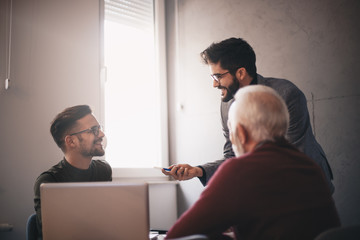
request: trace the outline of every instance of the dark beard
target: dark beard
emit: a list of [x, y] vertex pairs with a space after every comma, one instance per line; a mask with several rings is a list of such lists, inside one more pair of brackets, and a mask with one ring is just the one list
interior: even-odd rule
[[[99, 149], [95, 148], [90, 149], [92, 150], [88, 150], [82, 149], [81, 153], [83, 156], [87, 156], [88, 158], [88, 156], [92, 157], [97, 156], [102, 156], [106, 153], [105, 152], [103, 148]], [[84, 139], [80, 136], [78, 136], [79, 141], [82, 142], [83, 140]], [[94, 140], [93, 144], [95, 145], [99, 140], [97, 139], [98, 140]]]
[[[106, 153], [105, 152], [103, 148], [99, 149], [95, 148], [91, 150], [90, 151], [90, 155], [95, 156], [102, 156]], [[99, 141], [97, 140], [95, 140], [94, 143], [94, 145]]]
[[96, 149], [97, 148], [93, 149], [89, 150], [91, 151], [84, 150], [81, 152], [83, 156], [87, 156], [91, 157], [98, 156], [102, 156], [106, 153], [105, 152], [103, 149], [99, 150], [101, 149]]
[[91, 150], [90, 153], [91, 156], [102, 156], [106, 153], [105, 152], [102, 148], [101, 150], [99, 149], [93, 149], [95, 150]]
[[220, 88], [226, 89], [227, 93], [225, 98], [222, 99], [223, 102], [227, 102], [231, 100], [234, 96], [237, 91], [240, 87], [240, 83], [239, 82], [234, 75], [233, 79], [233, 83], [228, 87], [221, 86]]

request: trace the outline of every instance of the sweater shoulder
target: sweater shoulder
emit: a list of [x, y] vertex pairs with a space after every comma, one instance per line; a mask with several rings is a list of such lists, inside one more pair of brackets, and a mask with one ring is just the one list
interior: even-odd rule
[[111, 169], [111, 167], [108, 162], [107, 162], [103, 160], [92, 160], [92, 163], [90, 163], [96, 167], [96, 168], [100, 168]]

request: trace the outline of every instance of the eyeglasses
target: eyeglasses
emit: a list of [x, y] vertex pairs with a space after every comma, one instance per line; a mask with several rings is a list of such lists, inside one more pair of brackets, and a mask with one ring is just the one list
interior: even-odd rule
[[94, 134], [94, 136], [98, 136], [99, 134], [100, 129], [102, 131], [103, 129], [101, 125], [96, 125], [98, 126], [94, 126], [90, 128], [77, 132], [69, 134], [70, 136], [86, 132]]
[[211, 74], [212, 79], [216, 81], [217, 82], [219, 82], [223, 76], [227, 74], [228, 73], [230, 72], [228, 70], [227, 72], [220, 74], [221, 73]]

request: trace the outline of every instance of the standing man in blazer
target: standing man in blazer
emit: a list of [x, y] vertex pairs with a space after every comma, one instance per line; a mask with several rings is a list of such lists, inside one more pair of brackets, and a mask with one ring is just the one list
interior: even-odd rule
[[213, 87], [220, 90], [222, 102], [220, 108], [223, 133], [225, 138], [225, 142], [223, 151], [224, 155], [222, 159], [194, 167], [187, 164], [177, 164], [169, 167], [171, 171], [161, 170], [166, 175], [170, 175], [178, 180], [187, 180], [197, 176], [204, 187], [218, 168], [224, 161], [235, 156], [229, 137], [229, 130], [227, 125], [229, 109], [234, 100], [234, 96], [238, 89], [250, 85], [264, 85], [272, 88], [282, 97], [286, 104], [290, 115], [290, 124], [286, 136], [290, 143], [294, 144], [299, 150], [303, 152], [317, 163], [321, 168], [324, 174], [331, 192], [334, 193], [334, 187], [332, 183], [333, 175], [329, 164], [322, 148], [315, 138], [312, 131], [306, 99], [302, 91], [296, 87], [293, 83], [285, 79], [271, 78], [266, 78], [257, 73], [256, 63], [256, 55], [252, 48], [247, 42], [240, 38], [230, 38], [217, 43], [213, 43], [201, 53], [202, 60], [210, 67], [211, 76], [213, 80]]

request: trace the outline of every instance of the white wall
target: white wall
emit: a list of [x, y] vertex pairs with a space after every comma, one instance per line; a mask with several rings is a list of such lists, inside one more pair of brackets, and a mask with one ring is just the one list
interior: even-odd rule
[[[327, 154], [334, 173], [336, 191], [334, 197], [342, 222], [346, 225], [360, 222], [360, 209], [357, 205], [360, 201], [360, 163], [358, 153], [360, 128], [359, 126], [360, 84], [357, 78], [360, 74], [358, 57], [360, 53], [360, 35], [359, 20], [360, 2], [356, 0], [319, 0], [315, 1], [279, 0], [167, 0], [169, 65], [170, 151], [172, 163], [188, 163], [196, 165], [219, 159], [221, 156], [224, 139], [221, 134], [219, 109], [220, 99], [219, 90], [213, 89], [208, 68], [200, 62], [199, 53], [215, 41], [220, 41], [230, 37], [242, 37], [252, 45], [257, 55], [258, 72], [264, 76], [287, 78], [296, 84], [306, 95], [315, 135]], [[199, 181], [195, 179], [181, 183], [179, 198], [179, 214], [194, 203], [203, 189]], [[178, 109], [179, 104], [183, 104], [183, 110]]]
[[11, 84], [8, 90], [4, 89], [6, 54], [6, 32], [7, 6], [8, 0], [0, 0], [1, 14], [0, 37], [0, 57], [1, 61], [0, 74], [0, 223], [9, 223], [14, 225], [13, 232], [0, 232], [0, 239], [24, 239], [27, 216], [34, 212], [33, 203], [33, 186], [36, 178], [39, 174], [58, 162], [62, 158], [62, 154], [55, 144], [50, 134], [50, 123], [57, 113], [67, 107], [78, 104], [88, 104], [92, 106], [95, 113], [99, 117], [100, 109], [99, 68], [100, 63], [99, 22], [99, 5], [98, 0], [13, 0], [12, 33]]

